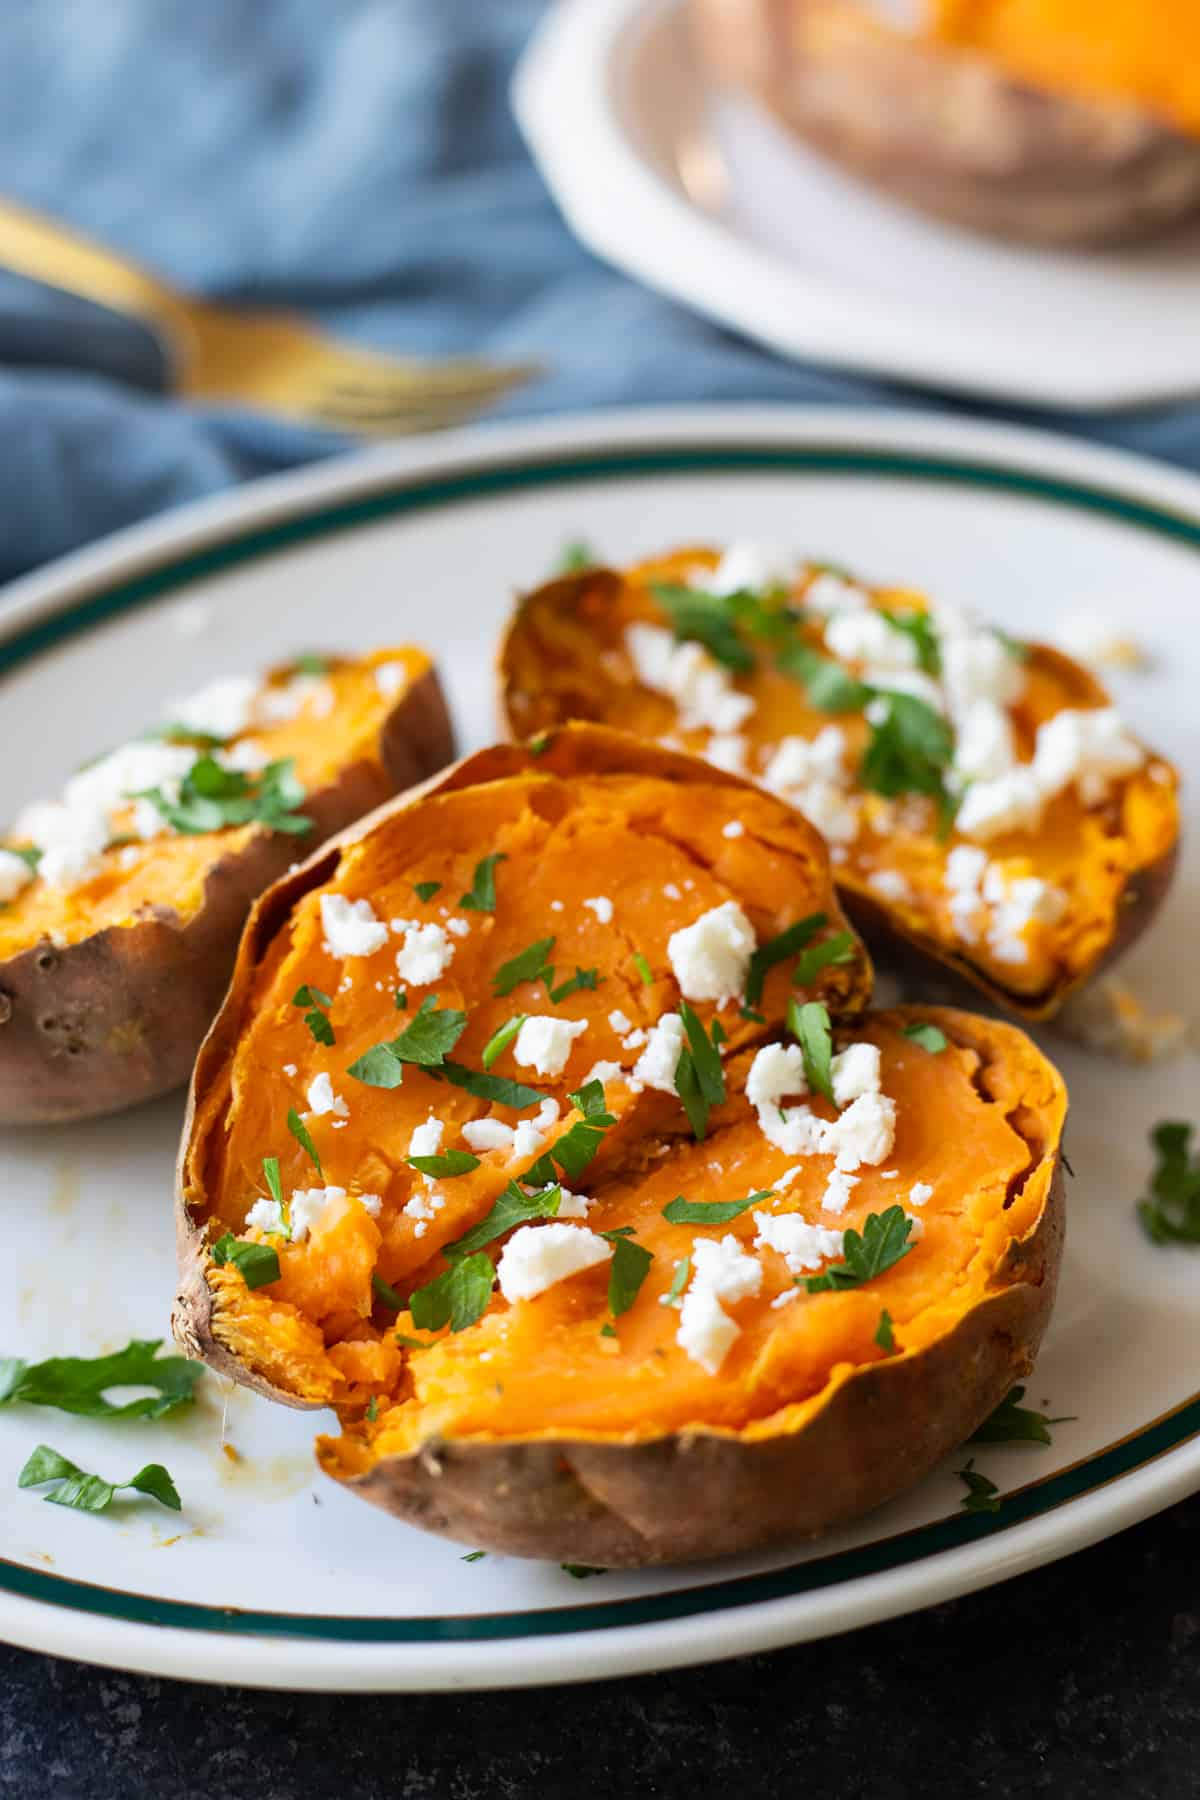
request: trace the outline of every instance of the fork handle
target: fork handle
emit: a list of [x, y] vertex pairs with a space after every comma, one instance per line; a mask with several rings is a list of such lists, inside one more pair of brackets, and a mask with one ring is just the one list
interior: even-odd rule
[[20, 274], [117, 311], [164, 323], [177, 323], [177, 304], [171, 291], [144, 270], [52, 220], [7, 200], [0, 199], [0, 264]]

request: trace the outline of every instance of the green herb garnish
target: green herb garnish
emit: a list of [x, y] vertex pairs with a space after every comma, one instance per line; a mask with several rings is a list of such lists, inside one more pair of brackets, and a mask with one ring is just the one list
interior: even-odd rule
[[716, 661], [735, 673], [746, 674], [755, 668], [755, 655], [742, 641], [737, 631], [729, 598], [671, 583], [651, 583], [651, 591], [671, 622], [677, 640], [699, 642]]
[[[595, 991], [601, 979], [597, 968], [585, 969], [576, 966], [574, 975], [549, 991], [549, 998], [552, 1003], [557, 1005], [572, 993], [581, 990]], [[551, 969], [548, 973], [550, 980], [554, 979]]]
[[648, 986], [653, 985], [654, 977], [648, 961], [641, 952], [635, 952], [633, 958], [635, 966], [644, 985]]
[[528, 1017], [524, 1012], [514, 1015], [492, 1035], [483, 1049], [481, 1059], [485, 1069], [489, 1069], [508, 1046], [516, 1038]]
[[372, 1395], [365, 1410], [365, 1416], [368, 1421], [372, 1423], [376, 1421], [378, 1414], [378, 1396]]
[[279, 1159], [273, 1156], [263, 1158], [262, 1165], [264, 1177], [271, 1196], [275, 1203], [281, 1207], [283, 1203]]
[[326, 1015], [332, 1003], [331, 996], [308, 984], [302, 984], [293, 995], [292, 1006], [307, 1009], [304, 1016], [304, 1022], [314, 1040], [322, 1045], [331, 1046], [335, 1043], [334, 1029]]
[[693, 1008], [685, 1001], [680, 1002], [680, 1013], [688, 1042], [679, 1057], [675, 1072], [675, 1086], [697, 1140], [705, 1138], [710, 1109], [725, 1102], [726, 1092], [719, 1047], [723, 1034], [718, 1021], [714, 1019], [711, 1038]]
[[526, 747], [530, 755], [539, 759], [549, 749], [552, 739], [552, 734], [548, 729], [534, 735], [528, 739]]
[[600, 1327], [599, 1334], [601, 1337], [612, 1338], [617, 1338], [618, 1335], [612, 1323], [607, 1321]]
[[912, 1022], [903, 1028], [902, 1035], [919, 1046], [930, 1054], [938, 1054], [947, 1048], [948, 1040], [939, 1027], [927, 1022]]
[[872, 696], [873, 690], [853, 676], [838, 662], [824, 656], [809, 645], [797, 642], [784, 650], [779, 656], [778, 665], [781, 671], [801, 682], [812, 705], [821, 710], [835, 715], [862, 710]]
[[874, 1336], [874, 1342], [888, 1354], [893, 1354], [896, 1348], [893, 1327], [893, 1322], [889, 1313], [885, 1307], [881, 1312]]
[[[123, 1350], [92, 1358], [65, 1357], [30, 1363], [18, 1358], [0, 1359], [0, 1403], [48, 1406], [83, 1417], [109, 1419], [120, 1418], [159, 1419], [193, 1402], [195, 1388], [204, 1373], [203, 1365], [176, 1355], [158, 1356], [161, 1340], [132, 1340]], [[106, 1397], [108, 1388], [149, 1387], [155, 1394], [114, 1403]]]
[[819, 1275], [799, 1279], [810, 1293], [857, 1287], [881, 1274], [901, 1260], [913, 1247], [908, 1241], [913, 1223], [900, 1205], [893, 1205], [880, 1214], [869, 1214], [863, 1223], [862, 1233], [850, 1228], [844, 1233], [842, 1260], [831, 1264]]
[[[405, 1303], [400, 1293], [375, 1272], [371, 1278], [372, 1289], [377, 1298], [392, 1310], [397, 1313], [405, 1309]], [[417, 1340], [400, 1340], [414, 1344]]]
[[635, 1242], [626, 1229], [600, 1233], [613, 1247], [608, 1288], [608, 1303], [611, 1314], [615, 1318], [627, 1312], [634, 1303], [654, 1260], [651, 1252]]
[[681, 1299], [691, 1274], [691, 1257], [685, 1257], [675, 1262], [670, 1288], [663, 1298], [663, 1304], [673, 1306]]
[[561, 1570], [575, 1580], [582, 1580], [609, 1572], [606, 1568], [596, 1566], [565, 1562], [560, 1564]]
[[328, 674], [331, 666], [328, 659], [319, 653], [305, 652], [293, 660], [292, 667], [294, 673], [303, 675], [322, 676]]
[[570, 1094], [569, 1098], [582, 1115], [526, 1173], [525, 1180], [532, 1185], [547, 1185], [555, 1180], [553, 1164], [557, 1163], [568, 1180], [577, 1179], [594, 1159], [605, 1131], [617, 1122], [614, 1116], [607, 1111], [603, 1084], [596, 1078], [579, 1090]]
[[1069, 1422], [1070, 1416], [1051, 1418], [1032, 1409], [1024, 1408], [1019, 1404], [1027, 1391], [1023, 1386], [1013, 1388], [1001, 1403], [978, 1428], [969, 1441], [973, 1443], [1025, 1441], [1048, 1445], [1052, 1443], [1049, 1427], [1062, 1422]]
[[475, 1071], [448, 1060], [437, 1071], [437, 1075], [477, 1097], [520, 1111], [542, 1104], [546, 1096], [538, 1091], [517, 1081], [484, 1072]]
[[806, 1079], [810, 1089], [833, 1103], [832, 1070], [832, 1033], [828, 1009], [820, 1002], [799, 1003], [791, 998], [787, 1011], [788, 1028], [800, 1043]]
[[767, 972], [777, 964], [800, 952], [827, 922], [827, 914], [815, 913], [795, 922], [776, 937], [756, 949], [749, 962], [744, 997], [746, 1008], [756, 1007], [761, 999]]
[[454, 1262], [444, 1273], [411, 1294], [409, 1305], [414, 1324], [421, 1330], [438, 1330], [449, 1323], [452, 1332], [457, 1333], [474, 1324], [486, 1311], [496, 1279], [495, 1267], [487, 1254], [479, 1253]]
[[500, 997], [508, 996], [518, 984], [527, 981], [536, 981], [545, 978], [548, 986], [553, 981], [553, 968], [547, 966], [547, 958], [555, 943], [555, 936], [549, 936], [533, 943], [497, 969], [492, 978], [493, 992]]
[[449, 1261], [454, 1262], [470, 1256], [518, 1226], [557, 1215], [561, 1202], [561, 1189], [555, 1184], [528, 1194], [515, 1182], [509, 1182], [485, 1217], [460, 1238], [444, 1247], [443, 1253]]
[[288, 1130], [311, 1160], [319, 1176], [324, 1180], [321, 1159], [309, 1132], [297, 1110], [293, 1107], [289, 1111], [287, 1117]]
[[177, 799], [169, 798], [161, 788], [150, 789], [133, 797], [149, 799], [166, 822], [183, 835], [198, 835], [256, 822], [275, 832], [300, 835], [310, 829], [312, 820], [294, 810], [304, 799], [304, 790], [293, 773], [294, 759], [288, 758], [270, 763], [256, 775], [223, 767], [212, 755], [203, 754], [182, 779]]
[[723, 1225], [738, 1217], [751, 1207], [771, 1197], [773, 1190], [760, 1190], [741, 1200], [725, 1202], [693, 1202], [680, 1194], [662, 1209], [662, 1215], [669, 1223], [717, 1226]]
[[17, 846], [6, 844], [2, 848], [8, 853], [15, 856], [24, 862], [31, 872], [36, 875], [43, 853], [37, 846]]
[[876, 702], [882, 710], [880, 720], [872, 725], [870, 738], [860, 764], [859, 778], [863, 786], [888, 798], [914, 792], [931, 796], [938, 804], [945, 825], [953, 816], [954, 801], [944, 782], [953, 752], [953, 735], [945, 719], [923, 700], [908, 694], [887, 690], [878, 693]]
[[170, 1475], [161, 1464], [148, 1464], [126, 1482], [112, 1484], [95, 1474], [88, 1473], [44, 1443], [35, 1448], [18, 1475], [18, 1487], [25, 1488], [54, 1484], [44, 1499], [50, 1503], [97, 1514], [106, 1511], [118, 1492], [135, 1491], [152, 1498], [171, 1510], [181, 1511], [181, 1501]]
[[918, 668], [934, 678], [941, 676], [942, 663], [939, 639], [929, 614], [916, 610], [894, 611], [880, 608], [880, 614], [890, 627], [909, 638], [915, 647]]
[[424, 881], [414, 884], [414, 891], [419, 899], [425, 904], [441, 891], [442, 883], [438, 881]]
[[459, 1559], [465, 1563], [472, 1564], [487, 1557], [488, 1552], [481, 1550], [475, 1550], [461, 1556]]
[[454, 1047], [467, 1025], [467, 1013], [451, 1009], [439, 1009], [433, 996], [427, 996], [416, 1015], [396, 1038], [373, 1047], [348, 1067], [347, 1074], [367, 1085], [391, 1090], [402, 1083], [404, 1064], [412, 1064], [432, 1070], [441, 1068], [450, 1050]]
[[955, 1473], [965, 1484], [968, 1491], [961, 1501], [962, 1508], [969, 1513], [999, 1511], [1001, 1500], [997, 1484], [974, 1469], [973, 1457], [965, 1467]]
[[423, 1174], [435, 1179], [452, 1178], [471, 1172], [480, 1167], [480, 1158], [467, 1151], [451, 1149], [443, 1153], [426, 1156], [411, 1156], [406, 1159], [409, 1165]]
[[857, 952], [855, 938], [850, 931], [842, 931], [818, 943], [809, 945], [799, 956], [792, 974], [793, 985], [797, 987], [808, 987], [823, 969], [832, 965], [841, 965], [854, 961]]
[[252, 1290], [273, 1283], [280, 1278], [281, 1270], [277, 1251], [270, 1244], [238, 1239], [228, 1230], [211, 1245], [212, 1260], [220, 1267], [230, 1263], [240, 1272], [247, 1288]]
[[1150, 1185], [1150, 1196], [1138, 1205], [1138, 1215], [1146, 1233], [1155, 1244], [1200, 1242], [1200, 1157], [1191, 1157], [1192, 1126], [1181, 1122], [1162, 1122], [1152, 1131], [1151, 1138], [1158, 1160]]
[[565, 544], [560, 554], [557, 569], [560, 574], [577, 573], [597, 565], [597, 556], [591, 546], [584, 540], [573, 540]]
[[491, 913], [495, 911], [496, 897], [494, 870], [499, 861], [507, 860], [506, 853], [494, 853], [485, 857], [476, 865], [471, 888], [460, 897], [459, 906], [464, 909]]

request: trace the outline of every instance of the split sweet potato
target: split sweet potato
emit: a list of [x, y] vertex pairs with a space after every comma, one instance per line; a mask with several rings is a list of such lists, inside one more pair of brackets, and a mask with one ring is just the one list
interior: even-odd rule
[[[89, 765], [67, 785], [64, 799], [29, 807], [0, 848], [0, 1123], [65, 1120], [112, 1112], [182, 1084], [227, 985], [240, 933], [253, 899], [317, 843], [450, 759], [453, 735], [436, 673], [425, 654], [405, 647], [356, 658], [311, 658], [267, 672], [259, 684], [223, 683], [207, 691], [203, 703], [223, 709], [236, 729], [212, 732], [173, 719], [150, 737]], [[141, 790], [146, 779], [154, 784], [164, 811]]]
[[1019, 1030], [943, 1009], [865, 1013], [871, 965], [840, 911], [822, 840], [786, 803], [746, 781], [621, 733], [573, 724], [533, 746], [486, 750], [343, 834], [260, 898], [247, 925], [230, 991], [197, 1060], [179, 1165], [179, 1343], [235, 1378], [291, 1405], [336, 1408], [342, 1431], [317, 1445], [325, 1472], [400, 1517], [483, 1548], [609, 1565], [681, 1561], [792, 1540], [871, 1507], [915, 1481], [975, 1428], [1031, 1363], [1051, 1308], [1063, 1229], [1058, 1151], [1066, 1100], [1060, 1077]]
[[1022, 1018], [1045, 1018], [1141, 935], [1169, 886], [1179, 833], [1177, 778], [1169, 763], [1128, 736], [1096, 677], [1055, 649], [1015, 644], [957, 610], [902, 589], [869, 589], [844, 574], [773, 553], [780, 575], [758, 585], [729, 588], [741, 563], [762, 575], [764, 551], [745, 545], [720, 558], [712, 549], [681, 550], [621, 572], [597, 567], [553, 581], [518, 602], [499, 651], [501, 729], [523, 739], [572, 718], [600, 721], [694, 751], [756, 778], [789, 798], [829, 837], [841, 901], [873, 943], [947, 969]]

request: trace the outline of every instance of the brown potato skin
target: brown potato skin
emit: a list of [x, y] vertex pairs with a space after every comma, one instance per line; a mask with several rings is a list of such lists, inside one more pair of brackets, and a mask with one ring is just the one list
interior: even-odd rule
[[195, 1054], [224, 996], [241, 929], [254, 899], [295, 861], [298, 851], [319, 842], [408, 785], [442, 766], [453, 754], [453, 730], [435, 669], [429, 668], [398, 696], [379, 733], [382, 767], [362, 761], [349, 767], [329, 786], [305, 797], [314, 830], [301, 839], [263, 831], [210, 870], [201, 907], [186, 924], [166, 905], [126, 926], [110, 928], [60, 950], [47, 939], [0, 964], [0, 1124], [64, 1122], [111, 1113], [173, 1089], [187, 1080]]
[[[487, 1442], [431, 1439], [407, 1457], [387, 1459], [344, 1485], [389, 1513], [423, 1529], [500, 1553], [617, 1568], [675, 1564], [792, 1545], [873, 1509], [914, 1485], [974, 1432], [1014, 1385], [1030, 1372], [1053, 1308], [1065, 1230], [1064, 1184], [1058, 1143], [1040, 1147], [1054, 1167], [1045, 1205], [1033, 1232], [1012, 1246], [1006, 1267], [987, 1297], [968, 1311], [951, 1331], [926, 1348], [867, 1364], [834, 1390], [826, 1404], [798, 1431], [747, 1441], [734, 1432], [698, 1429], [631, 1443], [562, 1438]], [[959, 1041], [994, 1042], [995, 1032], [1017, 1032], [949, 1009], [924, 1007], [893, 1011], [936, 1023]]]
[[1137, 105], [1062, 97], [1015, 81], [977, 56], [889, 29], [858, 0], [691, 0], [692, 27], [701, 56], [716, 81], [745, 87], [804, 141], [897, 199], [973, 230], [1049, 246], [1099, 247], [1154, 235], [1200, 210], [1200, 141], [1171, 129]]

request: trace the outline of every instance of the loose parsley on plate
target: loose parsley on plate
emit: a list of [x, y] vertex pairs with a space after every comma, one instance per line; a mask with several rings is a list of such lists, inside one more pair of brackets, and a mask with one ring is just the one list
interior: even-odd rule
[[[53, 1407], [66, 1412], [95, 1419], [161, 1419], [194, 1402], [194, 1389], [204, 1373], [203, 1365], [177, 1355], [159, 1356], [160, 1340], [132, 1340], [123, 1350], [92, 1358], [62, 1357], [31, 1363], [18, 1358], [0, 1359], [0, 1404], [29, 1404]], [[107, 1398], [108, 1389], [143, 1387], [154, 1389], [155, 1394], [116, 1402]]]
[[1200, 1158], [1191, 1155], [1192, 1126], [1182, 1122], [1162, 1122], [1151, 1132], [1151, 1141], [1157, 1156], [1157, 1165], [1151, 1179], [1149, 1197], [1138, 1204], [1138, 1216], [1147, 1235], [1155, 1244], [1200, 1242]]
[[18, 1476], [18, 1487], [26, 1488], [53, 1484], [43, 1498], [50, 1503], [88, 1512], [105, 1512], [118, 1492], [133, 1491], [149, 1496], [172, 1510], [181, 1511], [180, 1497], [168, 1472], [161, 1464], [147, 1464], [126, 1482], [112, 1483], [85, 1471], [49, 1446], [39, 1444], [30, 1455]]

